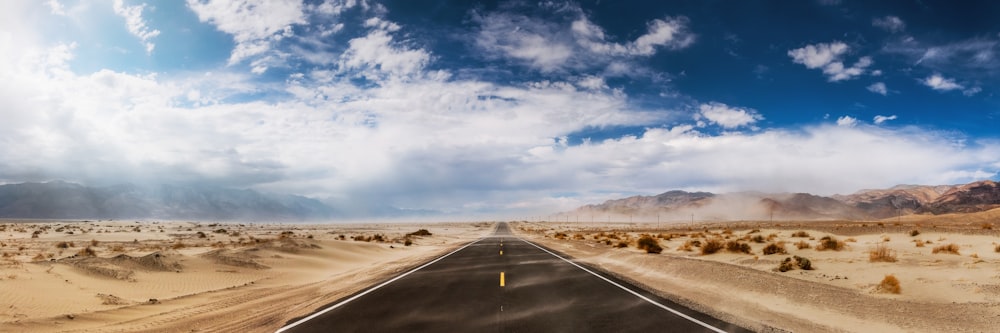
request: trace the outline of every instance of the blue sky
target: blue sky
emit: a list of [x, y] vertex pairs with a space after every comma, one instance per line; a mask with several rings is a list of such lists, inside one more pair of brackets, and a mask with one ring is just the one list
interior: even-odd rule
[[128, 182], [205, 184], [311, 196], [345, 207], [389, 206], [442, 211], [453, 215], [506, 217], [549, 213], [621, 196], [683, 190], [844, 193], [905, 183], [948, 184], [998, 178], [1000, 167], [1000, 22], [997, 2], [895, 1], [809, 1], [563, 2], [211, 0], [164, 1], [51, 0], [3, 2], [0, 20], [0, 103], [0, 183], [63, 179], [93, 185]]

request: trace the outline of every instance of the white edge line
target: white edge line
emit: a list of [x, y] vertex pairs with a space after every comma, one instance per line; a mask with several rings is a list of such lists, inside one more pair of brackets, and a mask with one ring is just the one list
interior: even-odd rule
[[638, 297], [639, 298], [681, 317], [698, 324], [713, 331], [721, 333], [728, 333], [725, 331], [720, 329], [668, 307], [655, 301], [632, 290], [603, 276], [595, 273], [590, 270], [575, 263], [533, 243], [523, 239], [517, 238], [519, 239], [570, 264], [603, 280]]
[[428, 266], [468, 247], [490, 236], [488, 236], [476, 240], [438, 258], [382, 283], [374, 287], [368, 289], [347, 299], [304, 318], [278, 329], [275, 333], [280, 333], [306, 322], [346, 304], [382, 287], [402, 278], [408, 275]]

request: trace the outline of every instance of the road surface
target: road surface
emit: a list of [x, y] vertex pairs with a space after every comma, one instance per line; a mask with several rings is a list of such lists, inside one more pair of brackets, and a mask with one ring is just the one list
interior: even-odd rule
[[414, 270], [325, 307], [312, 315], [290, 323], [277, 332], [614, 332], [747, 332], [741, 328], [691, 310], [584, 266], [562, 259], [563, 255], [512, 236], [507, 223], [500, 223], [494, 233]]

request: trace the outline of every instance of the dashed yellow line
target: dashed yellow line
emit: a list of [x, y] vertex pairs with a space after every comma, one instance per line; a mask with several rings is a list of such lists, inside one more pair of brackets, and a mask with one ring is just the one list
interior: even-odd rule
[[500, 272], [500, 283], [499, 281], [500, 287], [504, 287], [505, 285], [505, 277], [504, 272]]
[[500, 250], [499, 253], [500, 256], [504, 255], [503, 254], [503, 250]]

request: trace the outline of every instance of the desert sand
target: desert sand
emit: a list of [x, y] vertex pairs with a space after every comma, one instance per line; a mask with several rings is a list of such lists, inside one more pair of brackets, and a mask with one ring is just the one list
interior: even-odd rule
[[[325, 224], [321, 225], [132, 221], [0, 221], [0, 332], [188, 332], [193, 331], [272, 332], [291, 319], [309, 314], [324, 305], [413, 267], [460, 245], [488, 234], [493, 229], [486, 223], [384, 224]], [[421, 229], [427, 229], [431, 235], [407, 235]]]
[[[547, 246], [683, 304], [756, 331], [837, 332], [994, 332], [1000, 322], [1000, 219], [1000, 209], [981, 213], [932, 216], [917, 215], [879, 221], [816, 221], [726, 222], [665, 225], [621, 223], [517, 223], [514, 228], [521, 237]], [[660, 254], [652, 254], [637, 248], [641, 235], [650, 235], [663, 250]], [[717, 240], [723, 247], [711, 254], [702, 252], [710, 240]], [[731, 252], [724, 246], [728, 242], [749, 245], [748, 254], [735, 246]], [[795, 256], [808, 258], [811, 270], [799, 268]], [[777, 269], [786, 258], [791, 258], [786, 272]], [[779, 253], [763, 254], [771, 243]], [[898, 283], [884, 282], [890, 274]]]

